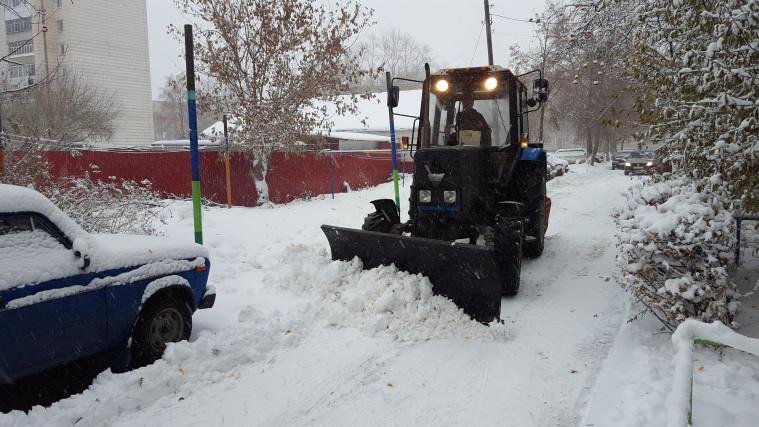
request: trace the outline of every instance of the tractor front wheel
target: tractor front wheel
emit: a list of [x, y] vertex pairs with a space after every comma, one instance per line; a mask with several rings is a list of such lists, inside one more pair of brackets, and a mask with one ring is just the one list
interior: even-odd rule
[[524, 224], [520, 221], [510, 221], [496, 226], [494, 248], [495, 254], [501, 264], [501, 266], [504, 278], [502, 290], [502, 296], [514, 296], [518, 293], [520, 285], [521, 263], [523, 252]]

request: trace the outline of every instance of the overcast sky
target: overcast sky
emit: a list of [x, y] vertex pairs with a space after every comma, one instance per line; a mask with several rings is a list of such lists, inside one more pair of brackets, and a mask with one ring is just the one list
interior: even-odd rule
[[[378, 23], [369, 30], [377, 33], [391, 29], [398, 29], [409, 34], [422, 43], [430, 46], [434, 54], [435, 66], [446, 67], [478, 65], [487, 65], [487, 58], [485, 34], [482, 30], [483, 14], [483, 0], [361, 0], [362, 4], [374, 10], [374, 20]], [[183, 46], [166, 34], [166, 27], [172, 23], [179, 26], [190, 22], [176, 10], [171, 0], [147, 0], [150, 49], [151, 75], [154, 100], [167, 75], [183, 71]], [[530, 45], [533, 25], [493, 17], [494, 63], [508, 67], [508, 47], [514, 44]], [[545, 7], [545, 0], [491, 0], [492, 13], [520, 19], [528, 19]]]

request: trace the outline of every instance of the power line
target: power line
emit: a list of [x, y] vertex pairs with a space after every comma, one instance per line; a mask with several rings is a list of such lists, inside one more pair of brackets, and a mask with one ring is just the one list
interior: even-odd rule
[[476, 45], [474, 49], [473, 54], [469, 62], [470, 67], [473, 62], [475, 55], [476, 57], [477, 49], [478, 49], [482, 34], [484, 27], [484, 20], [481, 25], [481, 29], [478, 37]]
[[501, 15], [493, 13], [491, 13], [491, 16], [499, 17], [500, 18], [518, 22], [531, 23], [536, 24], [541, 22], [540, 18], [536, 18], [522, 19], [514, 18]]

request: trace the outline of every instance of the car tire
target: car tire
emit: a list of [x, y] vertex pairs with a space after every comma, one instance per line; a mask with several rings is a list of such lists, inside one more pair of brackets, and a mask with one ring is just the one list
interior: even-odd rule
[[149, 299], [143, 306], [134, 327], [131, 342], [131, 367], [136, 368], [149, 365], [161, 358], [168, 343], [189, 340], [192, 328], [192, 309], [186, 300], [172, 293], [168, 292]]

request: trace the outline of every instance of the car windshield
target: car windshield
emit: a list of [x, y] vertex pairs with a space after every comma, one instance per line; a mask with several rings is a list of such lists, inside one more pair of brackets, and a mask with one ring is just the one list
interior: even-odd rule
[[433, 87], [430, 93], [429, 113], [430, 127], [430, 146], [455, 145], [460, 144], [504, 147], [510, 144], [509, 96], [505, 79], [498, 81], [497, 87], [490, 91], [484, 89], [480, 80], [484, 78], [478, 75], [450, 81], [446, 91], [435, 90], [435, 85], [438, 79], [433, 78]]

